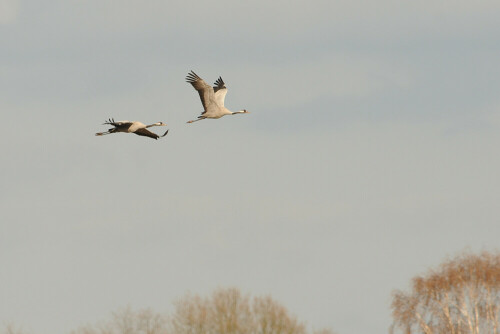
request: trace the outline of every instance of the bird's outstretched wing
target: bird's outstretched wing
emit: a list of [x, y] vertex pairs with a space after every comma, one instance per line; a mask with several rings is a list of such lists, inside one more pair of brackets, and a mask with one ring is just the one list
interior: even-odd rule
[[214, 89], [198, 76], [195, 72], [191, 71], [186, 77], [186, 81], [192, 85], [198, 92], [204, 109], [204, 114], [209, 109], [211, 104], [214, 99]]
[[[156, 140], [161, 137], [160, 136], [150, 131], [145, 128], [140, 128], [142, 129], [139, 129], [134, 132], [133, 133], [137, 135], [144, 136], [146, 136], [154, 139]], [[167, 131], [168, 133], [168, 130]]]
[[219, 77], [214, 84], [215, 86], [213, 87], [215, 94], [218, 90], [222, 89], [226, 89], [225, 84], [222, 78], [220, 77]]
[[117, 122], [113, 119], [115, 118], [109, 118], [108, 120], [103, 123], [103, 125], [112, 125], [118, 128], [126, 128], [130, 127], [133, 123], [134, 122], [126, 121], [119, 121]]
[[227, 93], [227, 89], [224, 82], [221, 77], [219, 77], [214, 84], [215, 86], [213, 87], [215, 96], [215, 101], [218, 106], [223, 107], [224, 107], [224, 103], [225, 97]]
[[116, 126], [116, 122], [115, 122], [114, 118], [109, 118], [108, 120], [103, 123], [103, 125], [112, 125]]

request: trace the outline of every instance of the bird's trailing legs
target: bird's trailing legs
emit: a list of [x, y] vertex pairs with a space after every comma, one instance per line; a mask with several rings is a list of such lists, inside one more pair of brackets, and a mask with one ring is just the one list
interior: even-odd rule
[[194, 120], [191, 120], [186, 123], [191, 123], [201, 120], [206, 119], [206, 117], [204, 116], [199, 116], [198, 119]]
[[[111, 128], [113, 129], [110, 129], [106, 132], [99, 132], [94, 135], [98, 136], [101, 136], [110, 134], [116, 132], [116, 131], [115, 128]], [[115, 126], [115, 122], [114, 119], [110, 118], [110, 119], [104, 122], [103, 125], [111, 125]], [[115, 131], [113, 131], [114, 129]]]
[[[112, 128], [105, 132], [99, 132], [94, 135], [97, 136], [101, 136], [111, 134], [115, 132], [116, 132], [116, 128]], [[168, 133], [168, 130], [167, 131]]]

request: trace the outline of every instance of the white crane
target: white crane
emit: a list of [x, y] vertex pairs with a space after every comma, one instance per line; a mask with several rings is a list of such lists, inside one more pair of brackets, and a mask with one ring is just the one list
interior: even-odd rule
[[114, 127], [105, 132], [99, 132], [94, 135], [101, 136], [109, 134], [121, 132], [128, 133], [133, 133], [137, 135], [150, 137], [156, 140], [167, 135], [169, 129], [161, 136], [158, 135], [146, 129], [155, 126], [164, 126], [168, 125], [162, 122], [158, 122], [153, 124], [147, 125], [137, 121], [120, 121], [116, 122], [111, 118], [102, 125], [105, 125], [107, 124], [115, 126]]
[[224, 100], [227, 93], [227, 90], [221, 77], [218, 78], [213, 87], [209, 85], [195, 73], [192, 71], [186, 76], [186, 81], [189, 83], [198, 91], [204, 110], [197, 120], [191, 120], [186, 123], [190, 123], [208, 118], [217, 119], [227, 115], [231, 115], [245, 113], [249, 113], [246, 109], [234, 112], [233, 112], [224, 107]]

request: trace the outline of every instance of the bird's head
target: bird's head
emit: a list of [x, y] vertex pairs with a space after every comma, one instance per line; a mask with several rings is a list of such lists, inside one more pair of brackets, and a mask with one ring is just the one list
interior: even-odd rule
[[241, 110], [239, 110], [231, 113], [231, 115], [246, 114], [251, 113], [245, 109]]
[[165, 126], [168, 125], [162, 122], [158, 122], [153, 125], [158, 126]]
[[248, 113], [250, 112], [245, 109], [241, 110], [238, 111], [233, 113], [233, 114], [237, 114]]

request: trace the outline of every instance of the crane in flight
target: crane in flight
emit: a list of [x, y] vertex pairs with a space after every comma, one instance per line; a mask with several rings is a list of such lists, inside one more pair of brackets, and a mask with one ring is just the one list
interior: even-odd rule
[[218, 78], [214, 84], [215, 86], [213, 87], [209, 85], [195, 73], [192, 71], [186, 76], [186, 81], [189, 83], [198, 91], [204, 110], [200, 116], [195, 120], [188, 121], [187, 123], [191, 123], [208, 118], [217, 119], [227, 115], [250, 113], [245, 109], [233, 112], [224, 107], [224, 102], [227, 91], [225, 84], [221, 77]]
[[115, 122], [116, 121], [111, 118], [102, 125], [111, 125], [114, 127], [105, 132], [99, 132], [94, 135], [101, 136], [119, 132], [128, 133], [133, 133], [140, 136], [144, 136], [152, 138], [156, 140], [167, 135], [169, 129], [161, 136], [158, 135], [146, 129], [155, 126], [164, 126], [168, 125], [162, 122], [158, 122], [153, 124], [147, 125], [137, 121], [127, 121], [127, 120]]

